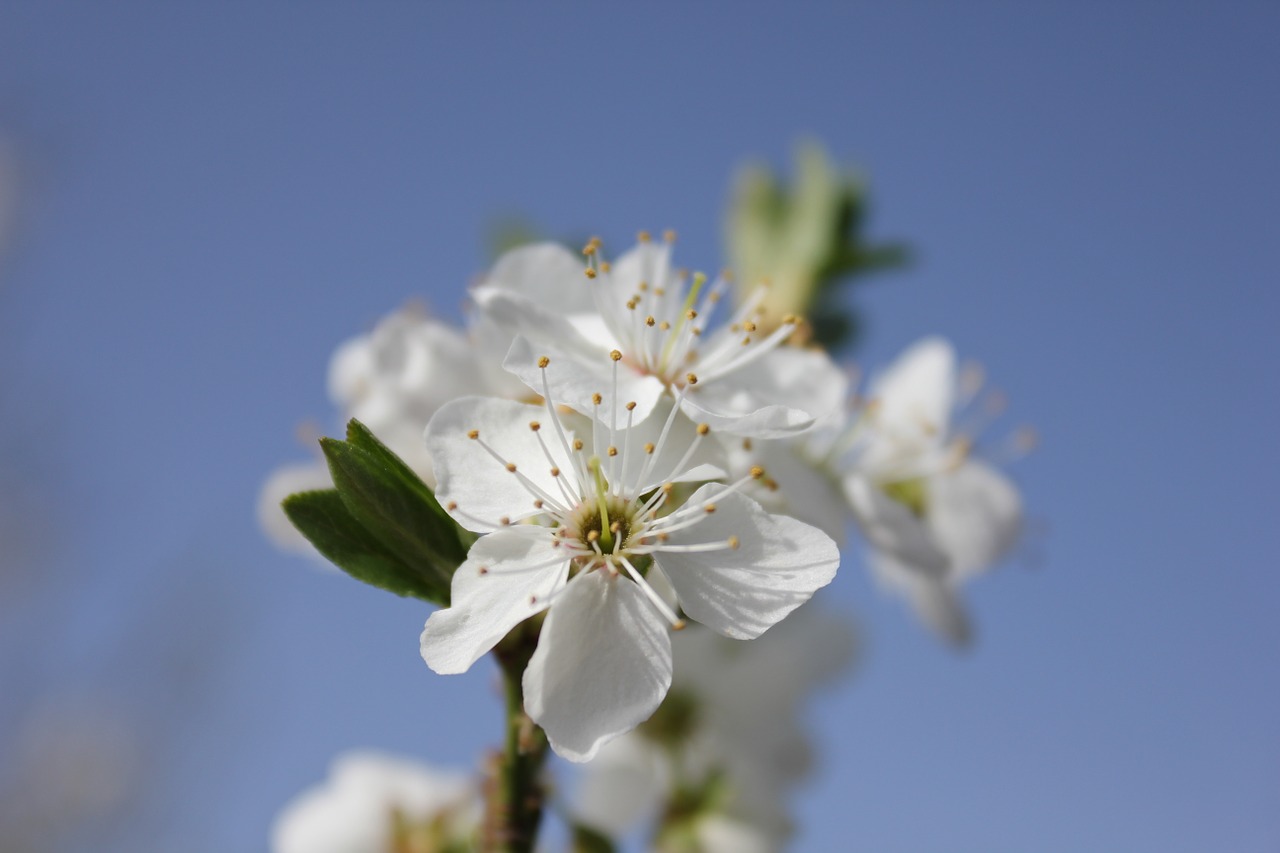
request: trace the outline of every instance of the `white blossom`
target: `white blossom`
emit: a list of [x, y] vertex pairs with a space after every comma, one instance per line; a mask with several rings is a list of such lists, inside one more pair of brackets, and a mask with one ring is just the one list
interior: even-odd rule
[[[767, 288], [762, 285], [750, 293], [729, 320], [717, 326], [708, 324], [731, 283], [725, 275], [710, 281], [700, 273], [689, 277], [671, 266], [671, 240], [654, 241], [642, 234], [639, 244], [612, 263], [603, 260], [599, 242], [588, 243], [585, 262], [560, 246], [545, 244], [518, 248], [502, 258], [473, 296], [483, 313], [516, 337], [504, 365], [537, 391], [541, 383], [534, 356], [547, 354], [561, 366], [550, 386], [560, 402], [586, 412], [594, 393], [604, 395], [604, 412], [612, 411], [624, 401], [635, 402], [635, 421], [646, 420], [661, 397], [675, 398], [689, 418], [730, 433], [768, 437], [790, 435], [808, 428], [819, 417], [841, 404], [837, 369], [823, 351], [781, 346], [794, 332], [797, 317], [771, 318], [774, 331], [765, 333], [760, 311]], [[621, 371], [611, 364], [610, 352], [622, 352]]]
[[605, 743], [649, 717], [668, 690], [672, 672], [670, 629], [685, 626], [680, 611], [724, 635], [740, 639], [756, 638], [833, 578], [840, 555], [830, 538], [800, 521], [768, 513], [739, 492], [761, 469], [730, 484], [707, 483], [685, 496], [694, 483], [720, 476], [719, 449], [707, 425], [688, 422], [673, 400], [654, 400], [656, 416], [637, 423], [634, 404], [601, 413], [602, 395], [594, 397], [592, 419], [561, 415], [553, 389], [549, 357], [536, 359], [544, 397], [541, 408], [507, 400], [468, 398], [444, 406], [429, 423], [425, 440], [436, 467], [438, 499], [462, 526], [483, 534], [453, 577], [451, 607], [432, 614], [423, 631], [421, 649], [428, 666], [440, 673], [463, 672], [521, 621], [547, 610], [537, 648], [522, 678], [526, 713], [545, 730], [554, 750], [573, 761], [588, 760]]
[[372, 751], [354, 751], [335, 758], [326, 782], [299, 795], [279, 813], [271, 828], [272, 853], [400, 853], [405, 850], [432, 853], [470, 849], [469, 842], [479, 821], [478, 789], [473, 779], [463, 774], [436, 769], [417, 762]]

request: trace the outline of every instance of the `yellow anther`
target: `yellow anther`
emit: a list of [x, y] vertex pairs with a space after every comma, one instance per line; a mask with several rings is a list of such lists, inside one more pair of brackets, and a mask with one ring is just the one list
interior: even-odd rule
[[737, 550], [740, 546], [740, 542], [739, 538], [735, 535], [731, 535], [727, 542], [729, 548], [733, 550]]
[[508, 516], [504, 516], [499, 519], [499, 521], [502, 526], [506, 526], [511, 524], [511, 520]]
[[477, 570], [478, 574], [482, 576], [488, 574], [489, 570], [487, 566], [479, 566]]
[[593, 255], [597, 250], [597, 246], [593, 239], [585, 245], [582, 250], [582, 255], [589, 257]]
[[656, 322], [655, 318], [651, 314], [645, 318], [645, 324], [650, 327], [654, 326]]
[[745, 336], [741, 342], [742, 346], [746, 346], [750, 344], [753, 339], [749, 336]]
[[765, 472], [761, 466], [753, 466], [750, 470], [750, 476], [754, 479], [759, 480], [764, 476]]
[[655, 445], [651, 442], [646, 442], [644, 445], [644, 449], [647, 454], [652, 454], [655, 449]]
[[610, 352], [610, 358], [614, 361], [620, 361], [623, 356], [619, 350], [615, 349]]
[[646, 230], [642, 230], [638, 232], [637, 237], [638, 242], [647, 243], [651, 241], [651, 234]]
[[457, 509], [458, 505], [455, 501], [449, 501], [446, 506], [446, 510], [452, 511]]
[[666, 331], [670, 329], [670, 323], [665, 320], [658, 324], [661, 331]]
[[701, 423], [697, 425], [696, 431], [699, 436], [704, 436], [708, 434], [710, 430], [709, 424], [705, 423]]
[[626, 411], [633, 411], [637, 405], [636, 401], [629, 401], [625, 406]]
[[794, 314], [788, 314], [783, 317], [782, 322], [785, 325], [797, 325], [800, 321], [798, 316]]
[[614, 446], [609, 446], [607, 449], [607, 455], [610, 457], [616, 457], [618, 454], [618, 449]]
[[573, 448], [575, 451], [579, 451], [583, 449], [583, 441], [580, 439], [574, 439], [573, 444]]
[[757, 330], [757, 324], [748, 320], [747, 322], [744, 322], [742, 327], [744, 331], [749, 332], [753, 332]]
[[695, 319], [698, 315], [696, 310], [690, 309], [685, 314], [686, 319], [691, 320]]
[[467, 437], [472, 440], [475, 440], [479, 438], [479, 430], [473, 429], [467, 432]]
[[615, 521], [611, 523], [609, 528], [612, 533], [618, 533], [621, 529], [621, 521]]
[[560, 476], [561, 470], [557, 467], [553, 467], [549, 470], [552, 477], [556, 477]]
[[698, 381], [698, 377], [693, 373], [691, 372], [686, 375], [686, 380], [689, 385], [696, 385]]
[[672, 623], [671, 628], [674, 631], [680, 631], [684, 629], [688, 623], [683, 619], [678, 619]]
[[638, 288], [642, 293], [648, 291], [650, 284], [646, 281], [641, 281], [638, 286]]
[[599, 406], [602, 402], [602, 395], [599, 393], [593, 393], [591, 398], [593, 405]]
[[539, 368], [546, 368], [549, 364], [549, 357], [545, 356], [542, 356], [538, 358], [537, 364]]
[[505, 467], [508, 472], [515, 473], [517, 469], [516, 464], [510, 462], [505, 465]]
[[535, 499], [533, 504], [536, 509], [542, 509], [544, 505], [543, 499]]
[[659, 532], [657, 537], [660, 542], [665, 542], [669, 541], [670, 537], [669, 533], [663, 532]]
[[753, 446], [752, 442], [750, 438], [744, 438], [742, 442], [742, 446], [743, 450], [747, 451], [751, 450]]
[[675, 231], [671, 229], [664, 230], [663, 237], [664, 241], [668, 243], [673, 243], [677, 239], [677, 235]]
[[589, 267], [585, 269], [585, 273], [586, 277], [590, 279], [594, 279], [597, 277], [597, 273], [595, 269]]
[[661, 487], [664, 493], [670, 495], [676, 486], [671, 482], [663, 483]]
[[587, 542], [594, 542], [598, 540], [600, 536], [599, 530], [590, 530], [587, 534]]
[[541, 426], [539, 421], [534, 420], [529, 423], [529, 428], [535, 432], [539, 431]]
[[720, 272], [720, 276], [724, 281], [729, 282], [733, 281], [734, 277], [732, 269], [728, 268], [723, 268]]
[[714, 513], [717, 509], [717, 505], [713, 503], [709, 503], [704, 506], [705, 512], [709, 514]]
[[611, 264], [607, 261], [601, 261], [599, 267], [602, 272], [609, 273], [611, 270]]

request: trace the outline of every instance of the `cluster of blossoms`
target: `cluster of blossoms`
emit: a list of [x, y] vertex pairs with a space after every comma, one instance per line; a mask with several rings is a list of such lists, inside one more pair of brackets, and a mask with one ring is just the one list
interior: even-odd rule
[[[777, 849], [788, 834], [783, 794], [802, 768], [782, 759], [805, 751], [794, 720], [801, 697], [830, 674], [800, 666], [806, 619], [793, 616], [757, 654], [734, 659], [721, 644], [765, 635], [834, 578], [849, 524], [862, 531], [875, 575], [906, 596], [925, 623], [958, 644], [970, 635], [957, 587], [1005, 555], [1022, 526], [1018, 492], [991, 464], [978, 460], [967, 416], [981, 389], [943, 340], [922, 340], [853, 398], [848, 377], [823, 350], [799, 343], [800, 319], [768, 312], [766, 284], [738, 290], [730, 277], [686, 273], [672, 265], [672, 239], [642, 236], [635, 247], [610, 262], [595, 239], [578, 255], [554, 243], [520, 247], [503, 256], [471, 293], [475, 309], [464, 332], [413, 311], [399, 312], [339, 350], [330, 368], [330, 393], [346, 416], [359, 418], [421, 477], [456, 524], [478, 536], [452, 577], [450, 605], [431, 614], [420, 637], [422, 658], [436, 673], [463, 673], [523, 623], [536, 626], [536, 646], [522, 675], [524, 710], [560, 756], [575, 762], [601, 757], [578, 810], [584, 822], [616, 835], [635, 817], [598, 806], [653, 801], [691, 784], [676, 777], [669, 757], [673, 730], [689, 757], [678, 765], [705, 794], [730, 779], [735, 795], [708, 797], [697, 821], [684, 826], [701, 850]], [[321, 463], [281, 469], [263, 489], [263, 524], [282, 545], [304, 547], [275, 507], [283, 493], [328, 485]], [[620, 779], [641, 782], [648, 796], [600, 797]], [[789, 671], [795, 689], [777, 690], [778, 673]]]

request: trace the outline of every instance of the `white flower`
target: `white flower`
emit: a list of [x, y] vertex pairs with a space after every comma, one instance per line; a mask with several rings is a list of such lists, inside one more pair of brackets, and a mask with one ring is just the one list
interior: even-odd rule
[[[786, 800], [795, 784], [808, 775], [812, 750], [800, 715], [813, 693], [849, 667], [855, 638], [847, 621], [809, 604], [750, 645], [737, 645], [706, 631], [690, 630], [673, 637], [677, 665], [670, 695], [655, 716], [637, 730], [605, 746], [584, 771], [573, 804], [574, 818], [618, 839], [643, 818], [656, 814], [662, 801], [678, 789], [689, 792], [712, 786], [705, 814], [695, 815], [699, 825], [714, 818], [749, 831], [767, 850], [781, 849], [792, 828]], [[736, 851], [736, 846], [707, 844], [705, 851]], [[670, 761], [674, 750], [680, 752], [679, 764]]]
[[319, 557], [314, 548], [285, 515], [281, 504], [284, 499], [295, 493], [332, 488], [332, 480], [328, 469], [323, 460], [318, 459], [313, 462], [288, 464], [278, 467], [270, 474], [260, 490], [257, 507], [257, 515], [260, 527], [275, 546], [285, 551]]
[[396, 853], [409, 850], [433, 853], [470, 848], [467, 844], [479, 821], [478, 793], [474, 782], [465, 775], [438, 770], [409, 760], [375, 752], [361, 751], [344, 754], [334, 760], [327, 783], [300, 794], [281, 811], [271, 828], [272, 853]]
[[523, 676], [526, 713], [545, 730], [554, 750], [573, 761], [588, 760], [607, 741], [649, 717], [667, 692], [673, 671], [668, 627], [683, 627], [677, 608], [724, 635], [742, 639], [757, 637], [831, 580], [838, 564], [838, 550], [825, 534], [793, 519], [771, 515], [738, 492], [759, 470], [730, 485], [707, 483], [681, 501], [681, 485], [722, 475], [714, 463], [720, 451], [705, 424], [693, 425], [668, 401], [654, 401], [658, 416], [636, 424], [634, 405], [589, 420], [561, 415], [555, 403], [546, 356], [537, 361], [545, 399], [542, 408], [504, 400], [469, 398], [442, 407], [427, 428], [426, 443], [436, 465], [438, 499], [462, 526], [483, 533], [453, 577], [451, 607], [432, 614], [422, 634], [422, 655], [430, 667], [440, 673], [464, 672], [518, 623], [549, 608], [535, 652]]
[[976, 394], [978, 385], [961, 389], [952, 348], [944, 340], [929, 337], [908, 349], [871, 387], [862, 417], [866, 419], [856, 463], [844, 476], [844, 489], [859, 525], [872, 547], [870, 558], [873, 569], [881, 579], [907, 596], [923, 621], [950, 641], [961, 645], [969, 640], [972, 629], [956, 590], [960, 584], [992, 566], [1011, 548], [1021, 530], [1022, 508], [1017, 490], [1002, 473], [972, 455], [972, 438], [952, 424], [953, 412]]
[[[690, 280], [672, 268], [670, 239], [655, 243], [642, 234], [639, 244], [612, 264], [599, 260], [600, 244], [594, 241], [586, 246], [587, 264], [562, 247], [546, 244], [523, 247], [505, 255], [473, 296], [479, 308], [496, 323], [517, 336], [504, 365], [537, 391], [542, 380], [535, 367], [535, 354], [547, 354], [561, 366], [551, 384], [557, 399], [579, 411], [590, 411], [593, 395], [600, 394], [607, 413], [625, 401], [634, 401], [636, 422], [646, 420], [661, 396], [672, 395], [689, 418], [735, 434], [773, 437], [794, 434], [843, 402], [832, 382], [840, 373], [822, 351], [779, 347], [794, 331], [796, 318], [782, 318], [771, 333], [762, 332], [760, 308], [766, 289], [762, 286], [750, 294], [728, 322], [714, 328], [707, 324], [729, 285], [723, 276], [710, 283], [699, 273]], [[622, 353], [622, 371], [614, 371], [609, 357], [614, 350]]]

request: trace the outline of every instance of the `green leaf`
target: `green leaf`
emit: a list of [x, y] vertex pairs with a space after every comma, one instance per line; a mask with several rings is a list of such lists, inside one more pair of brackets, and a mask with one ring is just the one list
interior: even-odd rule
[[402, 596], [411, 596], [446, 605], [449, 591], [446, 586], [443, 597], [437, 584], [424, 581], [421, 572], [405, 564], [354, 518], [336, 489], [296, 493], [283, 500], [284, 511], [294, 525], [322, 555], [358, 580]]
[[425, 483], [363, 425], [353, 419], [349, 424], [347, 441], [325, 438], [320, 443], [328, 462], [335, 486], [351, 516], [371, 535], [403, 563], [419, 571], [425, 583], [441, 591], [440, 596], [446, 600], [453, 573], [464, 559], [471, 540], [446, 513]]

